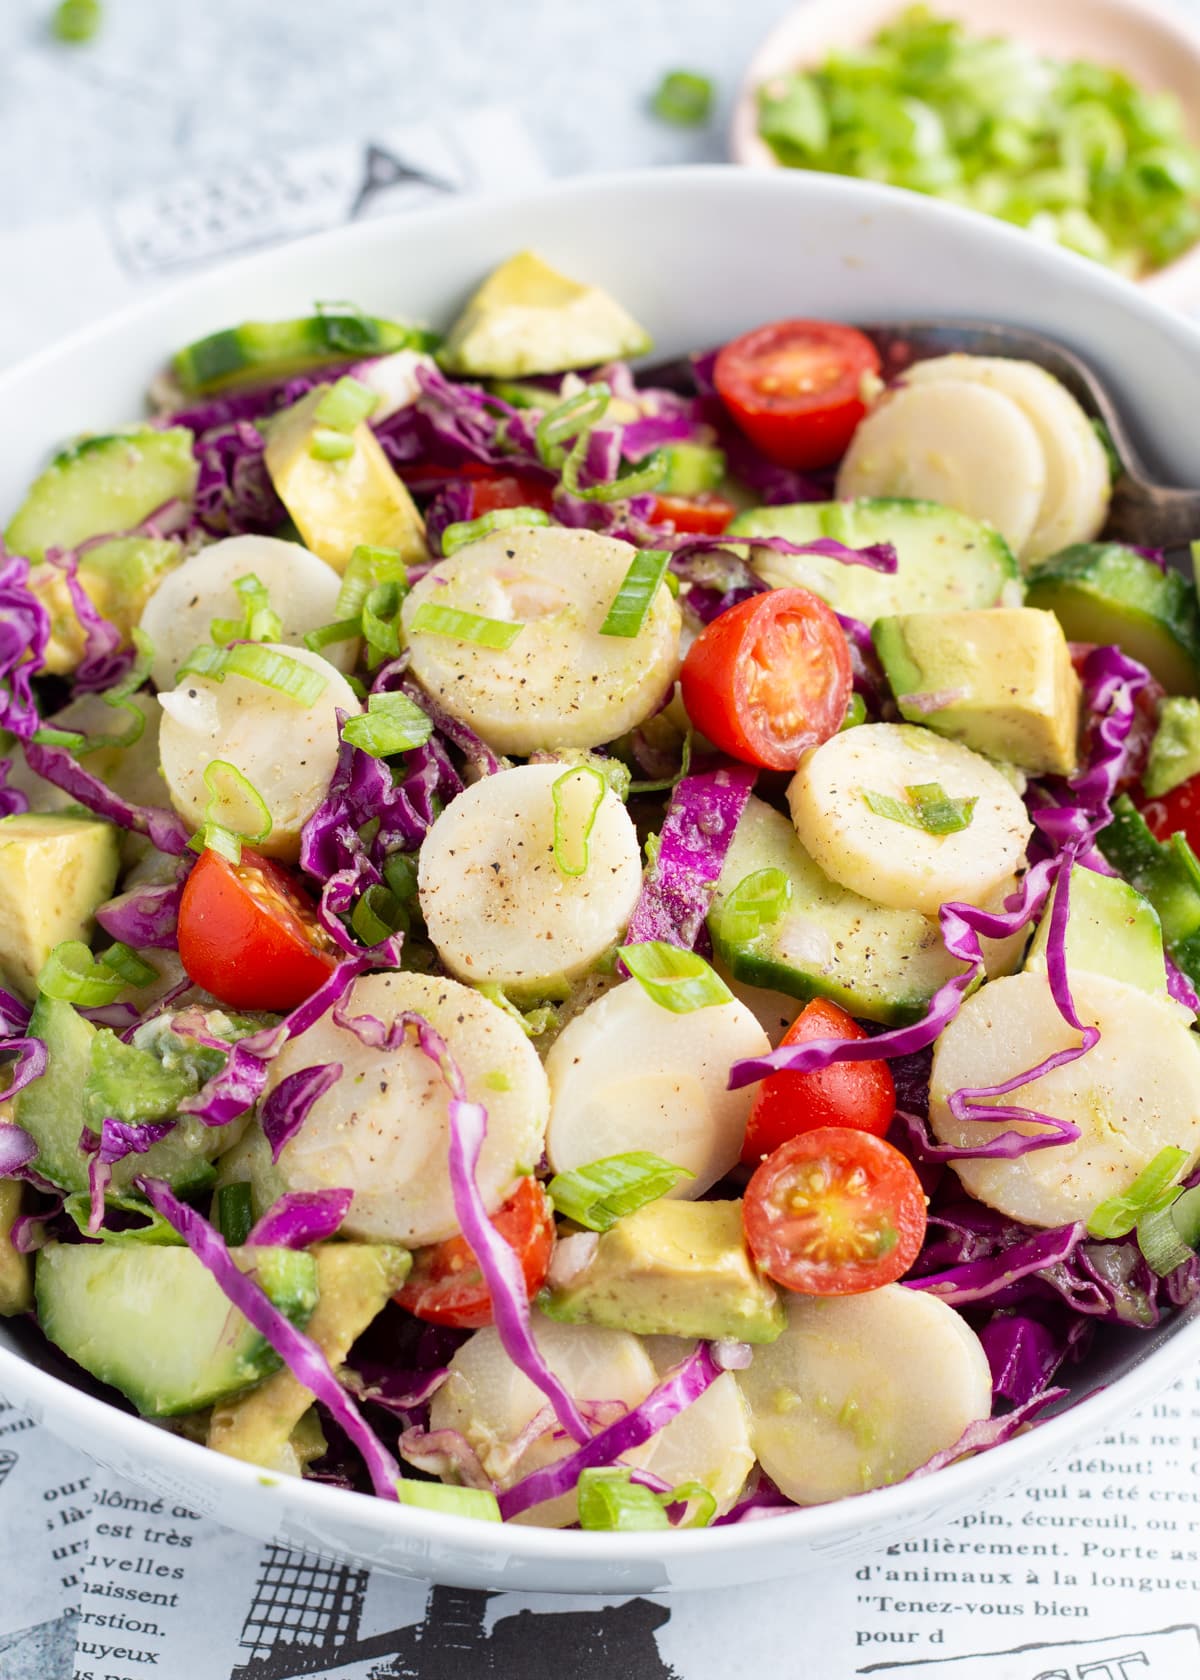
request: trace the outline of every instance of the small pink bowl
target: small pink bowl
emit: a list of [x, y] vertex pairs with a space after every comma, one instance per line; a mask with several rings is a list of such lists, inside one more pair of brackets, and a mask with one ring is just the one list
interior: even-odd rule
[[[1056, 58], [1082, 58], [1119, 67], [1147, 91], [1172, 91], [1180, 101], [1192, 140], [1200, 145], [1200, 31], [1187, 17], [1144, 0], [930, 0], [932, 12], [960, 19], [973, 33], [1012, 36]], [[862, 46], [903, 10], [907, 0], [808, 0], [785, 14], [757, 50], [745, 74], [736, 103], [730, 134], [730, 152], [735, 163], [761, 168], [783, 168], [757, 131], [757, 97], [760, 87], [771, 78], [803, 66], [819, 65], [831, 49]], [[1163, 303], [1184, 309], [1200, 307], [1200, 247], [1199, 243], [1182, 256], [1136, 283]]]

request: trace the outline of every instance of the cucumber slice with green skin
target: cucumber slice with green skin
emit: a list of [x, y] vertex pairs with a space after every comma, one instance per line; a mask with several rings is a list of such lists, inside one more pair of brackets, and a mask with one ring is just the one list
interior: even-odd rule
[[73, 549], [92, 535], [127, 532], [168, 501], [192, 499], [199, 467], [192, 453], [193, 434], [185, 428], [133, 427], [122, 433], [86, 439], [60, 452], [36, 479], [4, 534], [9, 551], [40, 562], [49, 548]]
[[338, 361], [381, 356], [401, 349], [430, 350], [437, 344], [437, 336], [417, 328], [352, 311], [330, 312], [311, 317], [273, 322], [249, 322], [211, 334], [182, 348], [171, 360], [175, 377], [186, 395], [204, 395], [238, 382], [265, 381]]
[[[1071, 869], [1066, 944], [1067, 973], [1086, 971], [1108, 976], [1155, 995], [1167, 995], [1162, 926], [1153, 906], [1124, 880], [1076, 865]], [[1026, 971], [1047, 972], [1046, 952], [1056, 885], [1046, 904], [1025, 960]]]
[[1047, 559], [1027, 577], [1027, 604], [1055, 612], [1069, 640], [1103, 645], [1118, 644], [1124, 652], [1145, 665], [1169, 693], [1193, 696], [1200, 692], [1200, 614], [1194, 586], [1179, 573], [1161, 570], [1154, 562], [1117, 543], [1076, 544]]
[[[38, 1172], [65, 1191], [88, 1191], [87, 1159], [78, 1148], [86, 1118], [85, 1095], [93, 1074], [93, 1049], [99, 1031], [68, 1003], [41, 995], [35, 1006], [28, 1031], [45, 1042], [49, 1059], [46, 1073], [24, 1089], [16, 1099], [15, 1120], [33, 1137], [40, 1151], [33, 1164]], [[191, 1192], [206, 1187], [213, 1179], [212, 1157], [236, 1143], [244, 1126], [238, 1121], [232, 1127], [210, 1128], [192, 1116], [182, 1116], [172, 1133], [143, 1154], [131, 1154], [112, 1166], [113, 1190], [125, 1189], [139, 1172], [167, 1179], [178, 1192]]]
[[[35, 1286], [39, 1322], [48, 1339], [96, 1378], [120, 1390], [144, 1416], [170, 1416], [197, 1410], [252, 1386], [279, 1368], [281, 1361], [266, 1341], [230, 1303], [217, 1283], [188, 1248], [169, 1246], [49, 1243], [37, 1255]], [[274, 1304], [297, 1327], [305, 1326], [318, 1301], [316, 1262], [308, 1252], [278, 1248], [232, 1250], [238, 1268], [253, 1275]]]
[[1166, 843], [1158, 842], [1126, 794], [1114, 801], [1114, 820], [1096, 839], [1102, 854], [1153, 907], [1159, 916], [1167, 954], [1192, 981], [1200, 984], [1200, 862], [1182, 833], [1174, 833]]
[[[807, 1000], [819, 995], [832, 999], [853, 1015], [887, 1024], [903, 1024], [922, 1017], [936, 989], [963, 967], [945, 951], [937, 920], [915, 911], [884, 908], [830, 881], [807, 854], [786, 817], [752, 796], [740, 821], [713, 898], [708, 924], [716, 952], [738, 981]], [[752, 939], [730, 938], [722, 923], [722, 908], [735, 887], [750, 874], [767, 868], [782, 870], [791, 885], [790, 900], [776, 921], [763, 926]], [[1015, 940], [983, 943], [991, 972], [1008, 972], [1016, 965], [1023, 940], [1019, 935]]]
[[701, 444], [684, 442], [668, 446], [664, 451], [667, 461], [667, 474], [657, 487], [656, 493], [661, 496], [695, 497], [719, 489], [725, 474], [726, 459], [723, 450]]
[[848, 502], [816, 503], [753, 509], [738, 515], [727, 530], [730, 537], [779, 536], [800, 544], [827, 536], [856, 548], [884, 541], [894, 544], [899, 565], [894, 575], [875, 572], [863, 566], [812, 555], [779, 555], [769, 550], [751, 550], [750, 563], [771, 587], [806, 587], [826, 599], [839, 612], [869, 623], [882, 616], [931, 608], [967, 608], [1021, 605], [1022, 587], [1015, 557], [998, 531], [933, 502], [895, 498], [866, 498]]

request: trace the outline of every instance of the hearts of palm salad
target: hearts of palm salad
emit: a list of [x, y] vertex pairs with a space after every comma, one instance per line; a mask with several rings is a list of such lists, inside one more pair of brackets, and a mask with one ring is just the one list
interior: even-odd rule
[[154, 418], [65, 445], [31, 485], [0, 550], [0, 707], [8, 739], [0, 824], [0, 1312], [30, 1315], [79, 1381], [269, 1475], [300, 1474], [441, 1512], [616, 1531], [742, 1522], [918, 1476], [1029, 1428], [1107, 1325], [1151, 1327], [1200, 1289], [1200, 1046], [1194, 1033], [1200, 961], [1200, 614], [1193, 585], [1156, 553], [1103, 540], [1111, 473], [1103, 441], [1068, 391], [1033, 364], [962, 355], [889, 366], [852, 326], [800, 319], [767, 324], [654, 378], [630, 367], [650, 340], [617, 300], [523, 252], [487, 278], [444, 338], [342, 305], [217, 332], [180, 350], [151, 390]]

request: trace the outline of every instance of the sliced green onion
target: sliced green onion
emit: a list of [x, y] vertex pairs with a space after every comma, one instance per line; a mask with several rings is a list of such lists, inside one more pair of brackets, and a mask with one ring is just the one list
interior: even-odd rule
[[710, 78], [692, 71], [678, 70], [665, 73], [651, 100], [651, 108], [654, 114], [662, 120], [677, 126], [701, 126], [709, 120], [713, 104], [714, 86]]
[[322, 653], [327, 646], [356, 639], [361, 635], [362, 629], [360, 616], [332, 622], [304, 635], [303, 640], [305, 648], [314, 653]]
[[978, 798], [950, 798], [937, 782], [906, 787], [903, 801], [892, 796], [864, 789], [861, 795], [869, 808], [877, 815], [936, 836], [962, 831], [970, 825]]
[[402, 852], [393, 852], [388, 855], [381, 866], [384, 880], [390, 891], [399, 899], [406, 901], [413, 899], [417, 892], [417, 860], [415, 855]]
[[722, 938], [736, 944], [747, 944], [756, 939], [763, 928], [775, 922], [789, 904], [792, 893], [791, 879], [778, 867], [769, 867], [753, 872], [738, 882], [720, 908], [720, 924]]
[[699, 954], [659, 941], [648, 941], [621, 948], [619, 954], [628, 970], [654, 1002], [673, 1013], [688, 1013], [696, 1009], [722, 1005], [733, 1001], [730, 989]]
[[631, 564], [600, 628], [602, 635], [632, 638], [640, 634], [671, 559], [670, 551], [647, 549], [639, 552]]
[[234, 1182], [221, 1186], [215, 1193], [215, 1222], [226, 1244], [230, 1246], [243, 1246], [254, 1222], [251, 1187], [248, 1182]]
[[[259, 792], [237, 767], [227, 761], [216, 759], [209, 762], [202, 778], [210, 796], [205, 808], [205, 820], [200, 830], [188, 841], [191, 848], [198, 851], [213, 850], [234, 864], [240, 862], [242, 841], [258, 846], [270, 836], [273, 825], [269, 809]], [[259, 823], [258, 829], [251, 831], [251, 823]]]
[[104, 749], [127, 749], [137, 744], [145, 730], [145, 715], [137, 706], [130, 703], [131, 696], [144, 685], [149, 675], [154, 657], [154, 649], [149, 637], [138, 627], [134, 627], [130, 635], [137, 654], [126, 676], [100, 696], [106, 705], [128, 715], [129, 723], [122, 732], [107, 732], [89, 736], [80, 732], [44, 726], [35, 731], [32, 738], [35, 743], [63, 747], [80, 757]]
[[50, 29], [55, 38], [65, 43], [82, 44], [94, 38], [102, 23], [102, 8], [99, 0], [60, 0], [51, 16]]
[[421, 1509], [497, 1523], [501, 1521], [500, 1511], [495, 1494], [488, 1490], [456, 1486], [401, 1477], [394, 1484], [399, 1503]]
[[342, 739], [374, 757], [381, 758], [416, 748], [428, 741], [433, 732], [433, 724], [425, 712], [403, 693], [382, 693], [370, 695], [367, 713], [347, 719], [342, 729]]
[[116, 942], [105, 951], [99, 960], [105, 966], [131, 986], [139, 988], [149, 985], [158, 977], [157, 971], [129, 946], [122, 942]]
[[607, 780], [601, 772], [591, 766], [581, 765], [567, 770], [552, 783], [553, 821], [553, 850], [556, 865], [561, 873], [569, 877], [581, 877], [589, 867], [591, 835], [608, 786]]
[[550, 1180], [547, 1190], [559, 1214], [590, 1230], [601, 1232], [609, 1230], [619, 1219], [664, 1196], [682, 1179], [695, 1177], [690, 1170], [677, 1166], [650, 1152], [633, 1151], [599, 1159], [576, 1169], [558, 1174]]
[[1106, 1199], [1097, 1206], [1087, 1222], [1087, 1233], [1097, 1240], [1111, 1240], [1126, 1236], [1161, 1200], [1189, 1159], [1187, 1152], [1176, 1146], [1167, 1146], [1154, 1157], [1126, 1192]]
[[865, 722], [867, 714], [866, 705], [862, 695], [856, 692], [852, 692], [848, 704], [846, 714], [839, 728], [839, 732], [861, 725]]
[[352, 552], [343, 577], [335, 606], [335, 618], [340, 620], [358, 617], [370, 592], [382, 583], [395, 583], [403, 589], [407, 589], [407, 570], [400, 552], [394, 549], [370, 545], [357, 545]]
[[38, 979], [38, 991], [51, 998], [84, 1007], [101, 1006], [115, 1001], [126, 988], [127, 982], [121, 974], [94, 956], [82, 940], [62, 941], [51, 950]]
[[341, 433], [350, 434], [359, 423], [367, 419], [376, 409], [380, 400], [379, 394], [348, 374], [340, 378], [325, 391], [314, 409], [313, 418], [317, 425]]
[[616, 1531], [626, 1532], [667, 1529], [671, 1526], [660, 1496], [651, 1490], [630, 1480], [630, 1473], [626, 1468], [586, 1468], [578, 1479], [578, 1509], [580, 1525], [583, 1530]]
[[1200, 1252], [1200, 1186], [1176, 1193], [1169, 1201], [1156, 1203], [1138, 1219], [1136, 1230], [1138, 1245], [1148, 1265], [1158, 1276], [1166, 1276]]
[[412, 631], [436, 634], [499, 651], [508, 649], [520, 634], [525, 625], [520, 622], [497, 620], [470, 612], [426, 602], [418, 608], [411, 622]]
[[395, 658], [401, 650], [401, 633], [400, 614], [407, 587], [394, 580], [379, 583], [369, 591], [363, 603], [361, 615], [362, 634], [367, 643], [369, 668], [373, 668], [387, 659]]
[[645, 794], [663, 791], [671, 791], [689, 772], [692, 752], [693, 736], [690, 729], [683, 741], [680, 768], [672, 777], [654, 781], [631, 781], [629, 789], [630, 794]]
[[605, 414], [611, 400], [611, 388], [603, 382], [597, 382], [561, 402], [545, 414], [537, 426], [535, 444], [539, 458], [546, 467], [556, 471], [562, 469], [566, 456], [566, 445], [573, 440], [583, 440]]
[[378, 945], [398, 932], [408, 932], [410, 921], [406, 907], [386, 885], [376, 883], [369, 886], [356, 901], [350, 915], [351, 928], [358, 940], [368, 948]]
[[441, 542], [443, 556], [449, 557], [463, 547], [473, 543], [496, 531], [517, 527], [546, 527], [552, 524], [548, 514], [541, 509], [532, 507], [497, 508], [472, 521], [460, 521], [446, 526], [442, 533]]
[[588, 767], [600, 773], [612, 790], [623, 803], [627, 800], [631, 785], [631, 776], [628, 766], [620, 759], [598, 751], [594, 752], [583, 749], [560, 749], [538, 753], [530, 762], [546, 763], [559, 762], [566, 768]]
[[717, 1499], [709, 1488], [699, 1481], [690, 1480], [672, 1487], [670, 1494], [659, 1495], [665, 1507], [681, 1503], [687, 1507], [683, 1516], [674, 1526], [681, 1529], [700, 1528], [709, 1526], [717, 1514]]
[[256, 575], [252, 573], [235, 579], [234, 587], [243, 605], [242, 616], [237, 619], [215, 618], [210, 627], [211, 639], [215, 645], [224, 647], [236, 641], [277, 642], [282, 636], [282, 623], [278, 615], [271, 609], [267, 588]]
[[324, 462], [334, 462], [348, 458], [354, 454], [355, 444], [352, 436], [331, 428], [315, 427], [311, 434], [308, 453], [312, 459]]
[[649, 491], [659, 485], [667, 473], [667, 461], [663, 450], [656, 450], [639, 465], [611, 481], [585, 487], [579, 482], [579, 471], [583, 463], [587, 445], [586, 435], [580, 435], [562, 464], [561, 487], [570, 494], [586, 501], [606, 504]]
[[549, 1001], [523, 1012], [508, 997], [502, 985], [496, 982], [482, 982], [476, 984], [475, 989], [481, 995], [501, 1009], [515, 1021], [528, 1038], [537, 1038], [557, 1024], [559, 1017], [558, 1010]]
[[313, 706], [327, 688], [327, 678], [304, 663], [276, 649], [260, 644], [240, 643], [229, 647], [200, 646], [193, 651], [178, 673], [177, 682], [192, 674], [220, 681], [230, 674], [261, 684], [305, 707]]

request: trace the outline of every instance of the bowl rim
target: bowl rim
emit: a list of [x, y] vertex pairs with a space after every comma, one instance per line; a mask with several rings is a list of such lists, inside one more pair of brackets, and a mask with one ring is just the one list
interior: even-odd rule
[[[758, 132], [756, 117], [757, 93], [764, 83], [798, 64], [794, 38], [826, 23], [841, 25], [842, 38], [854, 33], [859, 12], [878, 9], [877, 0], [805, 0], [782, 13], [759, 41], [741, 77], [733, 102], [727, 130], [728, 154], [733, 164], [758, 170], [807, 173], [782, 163]], [[1181, 60], [1191, 63], [1200, 82], [1200, 20], [1159, 0], [1102, 0], [1106, 10], [1128, 20], [1146, 35], [1157, 35]], [[1200, 296], [1200, 238], [1172, 261], [1128, 283], [1179, 309], [1194, 306]], [[908, 0], [887, 0], [886, 10], [897, 16]], [[987, 220], [997, 220], [981, 211], [968, 211]], [[1001, 0], [993, 0], [1000, 23]], [[836, 27], [829, 28], [830, 46]]]
[[[1022, 1435], [926, 1477], [760, 1520], [713, 1529], [637, 1534], [542, 1529], [523, 1524], [483, 1525], [477, 1519], [432, 1512], [293, 1477], [269, 1476], [257, 1466], [223, 1456], [85, 1392], [0, 1345], [0, 1393], [83, 1452], [104, 1460], [106, 1440], [131, 1457], [210, 1485], [214, 1498], [213, 1517], [219, 1521], [225, 1494], [276, 1500], [280, 1517], [300, 1509], [339, 1514], [354, 1526], [411, 1545], [393, 1566], [400, 1574], [418, 1575], [411, 1543], [424, 1541], [468, 1556], [482, 1546], [516, 1564], [651, 1565], [672, 1560], [771, 1550], [789, 1539], [827, 1545], [830, 1563], [847, 1547], [848, 1530], [865, 1534], [906, 1514], [935, 1521], [942, 1506], [953, 1512], [1008, 1479], [1020, 1479], [1072, 1446], [1100, 1436], [1106, 1426], [1164, 1389], [1200, 1357], [1200, 1312], [1185, 1313], [1160, 1343], [1139, 1352], [1116, 1381], [1095, 1388]], [[273, 265], [378, 241], [389, 223], [406, 236], [479, 215], [507, 215], [517, 227], [522, 211], [564, 200], [657, 197], [665, 190], [705, 199], [752, 191], [808, 203], [850, 201], [862, 216], [889, 209], [914, 214], [913, 195], [897, 188], [850, 178], [784, 170], [750, 176], [725, 164], [599, 173], [522, 192], [456, 202], [326, 231], [224, 263], [133, 301], [0, 372], [0, 411], [9, 389], [137, 322], [188, 304], [214, 286], [269, 272]], [[942, 201], [923, 198], [919, 214], [961, 229], [964, 239], [994, 241], [1058, 272], [1061, 279], [1108, 295], [1111, 304], [1185, 346], [1200, 360], [1200, 326], [1175, 314], [1100, 265], [1054, 246], [1033, 247], [1024, 231]], [[598, 1591], [621, 1596], [610, 1573]], [[577, 1582], [562, 1590], [588, 1590]]]

